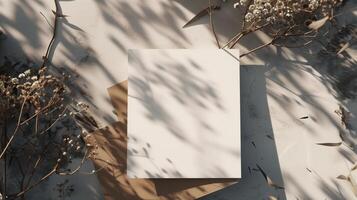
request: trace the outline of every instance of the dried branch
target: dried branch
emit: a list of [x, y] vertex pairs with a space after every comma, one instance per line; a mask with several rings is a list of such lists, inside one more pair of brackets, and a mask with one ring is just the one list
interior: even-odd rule
[[205, 8], [199, 12], [191, 19], [181, 28], [185, 28], [189, 25], [203, 17], [210, 13], [210, 12], [214, 10], [218, 10], [220, 9], [220, 5], [214, 5], [210, 6], [206, 8]]
[[[243, 12], [243, 20], [241, 30], [228, 41], [222, 48], [234, 48], [237, 43], [243, 38], [249, 34], [261, 30], [269, 35], [275, 35], [272, 40], [264, 44], [254, 48], [248, 52], [241, 55], [242, 58], [247, 55], [270, 45], [281, 46], [289, 48], [295, 48], [304, 47], [312, 43], [320, 35], [319, 30], [324, 28], [327, 22], [333, 22], [335, 19], [334, 11], [338, 9], [341, 4], [337, 1], [329, 0], [318, 2], [307, 2], [308, 5], [304, 5], [297, 0], [293, 0], [288, 2], [266, 1], [241, 0], [233, 6], [235, 7], [242, 6]], [[311, 38], [311, 39], [300, 44], [294, 45], [289, 45], [288, 42], [291, 39], [302, 39], [305, 38]], [[275, 43], [277, 39], [284, 42], [279, 44]], [[328, 29], [326, 33], [331, 32]], [[280, 32], [280, 36], [276, 34]]]
[[[27, 100], [28, 96], [24, 98], [24, 100], [21, 107], [20, 112], [18, 119], [18, 121], [14, 131], [11, 136], [6, 145], [2, 151], [0, 155], [0, 160], [3, 157], [6, 151], [9, 147], [15, 137], [16, 136], [21, 125], [25, 124], [29, 121], [37, 116], [43, 111], [47, 109], [53, 105], [51, 101], [48, 105], [41, 109], [41, 111], [35, 113], [34, 115], [27, 119], [22, 122], [21, 121], [22, 116], [24, 108], [24, 106]], [[32, 90], [31, 93], [33, 92]]]
[[240, 55], [240, 59], [241, 58], [245, 56], [261, 49], [270, 45], [274, 43], [275, 39], [275, 38], [273, 39], [269, 42], [259, 46], [247, 52]]
[[40, 133], [40, 135], [41, 135], [48, 131], [60, 120], [63, 115], [68, 109], [68, 107], [66, 107], [59, 115], [54, 121], [54, 122], [50, 124], [47, 128]]
[[[81, 163], [77, 168], [70, 172], [60, 172], [59, 169], [65, 170], [71, 160], [86, 148], [80, 134], [82, 128], [77, 124], [78, 116], [66, 115], [68, 110], [75, 110], [76, 115], [80, 115], [89, 107], [82, 103], [76, 103], [73, 99], [69, 99], [65, 84], [62, 78], [55, 77], [48, 73], [46, 65], [48, 64], [50, 55], [57, 35], [59, 18], [66, 17], [62, 14], [58, 0], [54, 0], [56, 8], [53, 12], [55, 16], [53, 28], [53, 35], [48, 45], [39, 71], [29, 67], [25, 72], [6, 72], [0, 76], [0, 119], [1, 127], [5, 128], [5, 134], [2, 134], [3, 138], [0, 159], [4, 161], [4, 177], [19, 184], [14, 186], [19, 191], [9, 196], [6, 191], [6, 187], [8, 188], [9, 181], [4, 182], [4, 188], [1, 192], [1, 195], [14, 199], [20, 198], [24, 199], [26, 193], [47, 179], [55, 173], [70, 175], [74, 174], [81, 168], [87, 157], [87, 150], [82, 159]], [[61, 131], [61, 129], [52, 132], [51, 128], [61, 120], [66, 131]], [[6, 131], [8, 126], [7, 119], [9, 119], [12, 129], [12, 135], [7, 136]], [[45, 174], [42, 170], [50, 168], [49, 163], [56, 163], [51, 170]], [[41, 177], [34, 182], [34, 177]], [[61, 75], [68, 78], [65, 73]], [[22, 132], [22, 137], [17, 136]], [[87, 113], [86, 119], [90, 119]], [[48, 131], [50, 134], [43, 134]], [[11, 62], [8, 66], [13, 66]], [[89, 120], [89, 122], [93, 123], [93, 120]], [[15, 165], [10, 164], [15, 161]], [[14, 187], [12, 191], [16, 191]]]
[[0, 155], [0, 160], [3, 157], [6, 151], [10, 145], [14, 138], [17, 133], [21, 123], [21, 119], [25, 104], [27, 100], [27, 96], [23, 101], [20, 111], [19, 118], [18, 116], [18, 121], [15, 129], [13, 133], [5, 146]]
[[72, 175], [79, 171], [80, 169], [83, 165], [86, 159], [87, 159], [88, 153], [89, 152], [87, 148], [86, 150], [79, 165], [72, 171], [68, 172], [61, 172], [57, 171], [56, 173], [59, 175], [64, 176], [68, 175]]
[[209, 16], [210, 26], [212, 30], [212, 31], [216, 41], [218, 48], [220, 48], [220, 43], [215, 30], [212, 16], [212, 7], [211, 0], [209, 0], [209, 7], [208, 5], [209, 11], [208, 10]]
[[57, 35], [58, 23], [59, 23], [58, 21], [59, 17], [63, 17], [63, 14], [61, 13], [60, 6], [58, 0], [54, 0], [55, 5], [55, 9], [56, 9], [54, 13], [55, 17], [54, 18], [53, 32], [52, 37], [50, 41], [46, 50], [46, 52], [44, 56], [43, 57], [43, 61], [41, 67], [41, 68], [46, 66], [48, 62], [49, 59], [49, 55], [51, 51], [52, 47]]
[[28, 187], [22, 191], [14, 195], [8, 195], [10, 196], [14, 196], [15, 198], [13, 199], [16, 199], [20, 197], [44, 181], [56, 172], [59, 165], [60, 164], [56, 163], [52, 170], [49, 172], [39, 180], [35, 183]]

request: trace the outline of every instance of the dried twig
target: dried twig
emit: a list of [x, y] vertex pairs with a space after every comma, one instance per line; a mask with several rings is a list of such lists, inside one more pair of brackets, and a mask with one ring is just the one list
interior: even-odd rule
[[211, 12], [209, 11], [218, 10], [220, 9], [220, 5], [211, 5], [213, 6], [208, 6], [210, 7], [205, 8], [199, 12], [191, 19], [182, 27], [185, 28], [194, 22], [205, 16]]
[[67, 107], [65, 108], [64, 109], [59, 115], [57, 118], [58, 119], [56, 119], [44, 130], [39, 134], [41, 135], [43, 134], [52, 128], [61, 118], [65, 112], [66, 112], [68, 108]]
[[220, 48], [220, 43], [216, 33], [215, 31], [212, 15], [212, 9], [211, 0], [209, 0], [209, 4], [208, 8], [209, 6], [209, 12], [208, 10], [209, 15], [209, 19], [211, 28], [217, 44], [218, 48]]
[[86, 150], [79, 165], [73, 170], [69, 172], [61, 172], [57, 171], [56, 173], [59, 175], [65, 176], [66, 175], [72, 175], [79, 171], [79, 170], [83, 165], [86, 159], [87, 159], [88, 153], [89, 152], [87, 148]]
[[[248, 52], [241, 55], [242, 58], [247, 55], [270, 45], [280, 46], [290, 48], [297, 48], [304, 47], [312, 43], [313, 41], [318, 40], [318, 36], [324, 37], [331, 30], [327, 30], [325, 34], [318, 33], [327, 23], [332, 24], [335, 19], [334, 11], [338, 9], [340, 5], [334, 1], [331, 0], [320, 2], [318, 6], [329, 6], [328, 10], [322, 10], [318, 7], [310, 6], [307, 8], [299, 8], [304, 6], [297, 3], [298, 10], [293, 2], [286, 3], [286, 6], [291, 7], [294, 11], [290, 14], [284, 14], [282, 15], [275, 11], [280, 9], [277, 2], [270, 2], [268, 6], [264, 5], [264, 9], [257, 8], [258, 3], [252, 0], [248, 0], [246, 1], [240, 1], [234, 5], [235, 7], [240, 6], [243, 8], [242, 12], [243, 20], [241, 30], [228, 41], [222, 48], [232, 48], [243, 38], [249, 34], [255, 32], [264, 28], [264, 32], [270, 35], [273, 33], [273, 39], [264, 44], [254, 48]], [[287, 44], [289, 39], [294, 37], [297, 39], [304, 39], [302, 44], [298, 44], [294, 45], [284, 44], [284, 40]], [[348, 47], [348, 43], [342, 48], [341, 52]], [[283, 43], [278, 44], [276, 43], [279, 38]], [[315, 21], [310, 21], [320, 16], [323, 16]]]
[[26, 97], [23, 102], [20, 110], [20, 114], [19, 115], [17, 124], [15, 129], [13, 133], [8, 141], [5, 146], [0, 155], [0, 160], [3, 157], [6, 151], [12, 142], [16, 134], [17, 133], [21, 123], [21, 120], [25, 104], [27, 100], [27, 97]]
[[63, 17], [63, 15], [60, 10], [60, 6], [58, 0], [54, 0], [56, 11], [54, 13], [55, 17], [54, 17], [53, 34], [51, 39], [48, 45], [45, 55], [43, 57], [43, 61], [41, 67], [41, 68], [46, 66], [48, 62], [49, 58], [49, 55], [51, 51], [52, 47], [57, 35], [58, 21], [59, 17]]
[[44, 181], [56, 172], [59, 165], [60, 164], [56, 163], [52, 170], [49, 172], [38, 181], [32, 185], [28, 187], [22, 191], [14, 195], [8, 195], [10, 196], [14, 196], [14, 199], [16, 199], [20, 197]]
[[245, 56], [261, 49], [272, 44], [274, 44], [272, 43], [276, 40], [273, 39], [269, 42], [264, 44], [254, 48], [255, 49], [250, 50], [247, 52], [240, 55], [240, 59], [241, 58]]

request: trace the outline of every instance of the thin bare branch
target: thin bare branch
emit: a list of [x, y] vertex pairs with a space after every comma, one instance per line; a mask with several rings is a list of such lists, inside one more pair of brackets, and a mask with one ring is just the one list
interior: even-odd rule
[[46, 52], [44, 56], [43, 57], [43, 61], [41, 67], [41, 68], [46, 66], [48, 62], [49, 58], [49, 55], [51, 51], [52, 47], [57, 35], [58, 21], [59, 17], [63, 16], [63, 15], [60, 10], [59, 0], [54, 0], [56, 11], [54, 13], [55, 17], [54, 17], [53, 34], [51, 39], [46, 50]]
[[209, 16], [210, 26], [211, 28], [216, 41], [218, 48], [220, 48], [220, 43], [217, 35], [215, 31], [213, 20], [212, 13], [213, 12], [212, 7], [211, 0], [209, 0], [209, 7], [208, 5], [209, 9]]

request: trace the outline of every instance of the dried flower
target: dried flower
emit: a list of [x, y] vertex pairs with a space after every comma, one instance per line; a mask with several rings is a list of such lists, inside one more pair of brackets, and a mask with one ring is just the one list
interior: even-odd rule
[[13, 84], [18, 84], [19, 82], [20, 81], [16, 78], [12, 78], [11, 81]]
[[310, 14], [325, 16], [329, 14], [334, 7], [339, 4], [343, 0], [255, 0], [248, 4], [246, 0], [241, 0], [235, 4], [234, 3], [234, 7], [241, 6], [246, 7], [247, 12], [244, 18], [245, 22], [250, 23], [262, 24], [267, 22], [272, 23], [286, 24], [290, 26], [292, 23], [296, 23], [301, 16], [309, 18]]
[[35, 88], [39, 87], [39, 81], [36, 81], [32, 83], [31, 88]]
[[29, 76], [31, 74], [31, 70], [29, 69], [24, 72], [25, 76]]
[[24, 73], [20, 73], [22, 74], [19, 74], [18, 78], [20, 78], [20, 79], [25, 77], [26, 75]]

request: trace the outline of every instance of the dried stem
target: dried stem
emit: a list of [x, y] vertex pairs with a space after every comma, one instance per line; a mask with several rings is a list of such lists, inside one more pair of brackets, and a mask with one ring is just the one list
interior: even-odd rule
[[[6, 152], [6, 151], [12, 142], [15, 137], [15, 136], [18, 132], [19, 129], [21, 125], [25, 124], [32, 119], [36, 117], [43, 111], [47, 109], [56, 103], [51, 101], [50, 102], [50, 103], [39, 111], [37, 112], [29, 118], [25, 120], [22, 123], [21, 120], [25, 104], [27, 100], [28, 96], [26, 96], [23, 102], [21, 107], [19, 116], [17, 124], [14, 131], [0, 155], [0, 160], [3, 157]], [[32, 91], [31, 92], [32, 94]]]
[[3, 157], [6, 151], [10, 145], [14, 138], [16, 134], [17, 133], [21, 123], [21, 119], [23, 112], [24, 107], [28, 97], [27, 95], [24, 100], [21, 107], [20, 112], [17, 123], [16, 127], [13, 133], [8, 141], [5, 146], [0, 155], [0, 160]]
[[266, 24], [265, 24], [254, 29], [250, 29], [248, 30], [242, 31], [238, 33], [229, 40], [222, 48], [225, 48], [229, 46], [229, 48], [233, 48], [240, 40], [240, 39], [249, 34], [259, 30], [269, 25], [268, 23]]
[[240, 59], [241, 58], [247, 55], [263, 48], [272, 44], [274, 44], [272, 43], [276, 40], [274, 39], [273, 38], [270, 42], [266, 43], [255, 48], [245, 53], [240, 55]]
[[52, 128], [60, 119], [67, 110], [68, 108], [67, 107], [59, 114], [59, 118], [58, 116], [57, 119], [52, 123], [47, 127], [49, 128], [47, 128], [40, 133], [41, 136], [43, 134]]
[[218, 48], [222, 48], [220, 47], [220, 43], [215, 30], [212, 16], [212, 9], [211, 0], [209, 0], [209, 7], [208, 5], [209, 9], [209, 19], [211, 28], [217, 44]]
[[72, 175], [79, 171], [79, 170], [83, 165], [87, 157], [88, 153], [88, 149], [86, 149], [86, 150], [83, 157], [82, 158], [81, 162], [80, 163], [73, 171], [67, 172], [57, 172], [58, 175], [62, 175], [63, 176], [68, 175]]
[[52, 47], [57, 35], [58, 19], [58, 18], [62, 16], [62, 14], [60, 10], [60, 6], [58, 0], [54, 0], [56, 11], [54, 12], [55, 18], [54, 17], [53, 33], [52, 37], [48, 45], [45, 55], [43, 57], [43, 62], [41, 66], [41, 68], [46, 66], [48, 62], [49, 58], [49, 55], [51, 51]]
[[268, 23], [265, 24], [254, 29], [249, 29], [246, 31], [242, 32], [242, 35], [241, 36], [236, 38], [233, 43], [228, 47], [230, 48], [234, 48], [234, 47], [240, 40], [240, 39], [249, 34], [257, 31], [263, 29], [263, 28], [268, 26], [270, 24]]
[[27, 187], [27, 188], [20, 192], [16, 194], [14, 199], [16, 199], [20, 197], [30, 190], [44, 181], [56, 172], [59, 165], [57, 162], [56, 164], [50, 172], [49, 172], [38, 181], [32, 185]]

